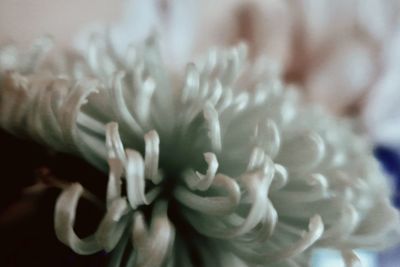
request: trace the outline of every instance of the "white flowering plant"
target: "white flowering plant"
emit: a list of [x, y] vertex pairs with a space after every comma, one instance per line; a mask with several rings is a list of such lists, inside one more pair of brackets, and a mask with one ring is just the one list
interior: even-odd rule
[[353, 133], [348, 122], [335, 119], [318, 108], [304, 104], [298, 92], [282, 83], [280, 79], [269, 72], [269, 65], [262, 61], [250, 64], [246, 59], [246, 46], [242, 45], [228, 49], [213, 49], [203, 58], [187, 65], [186, 72], [179, 74], [168, 71], [168, 62], [163, 62], [155, 38], [150, 38], [142, 45], [130, 46], [122, 58], [102, 39], [94, 38], [85, 56], [56, 56], [47, 53], [48, 39], [42, 39], [27, 54], [6, 46], [0, 52], [0, 125], [9, 132], [29, 137], [55, 150], [78, 155], [109, 175], [103, 217], [91, 236], [81, 238], [73, 231], [79, 198], [87, 196], [88, 191], [76, 182], [64, 188], [55, 205], [54, 227], [58, 239], [77, 253], [85, 255], [103, 251], [112, 252], [111, 266], [308, 266], [311, 253], [316, 248], [333, 248], [341, 252], [347, 266], [356, 266], [357, 258], [353, 250], [358, 248], [379, 249], [395, 244], [398, 240], [399, 213], [390, 203], [390, 187], [366, 141]]

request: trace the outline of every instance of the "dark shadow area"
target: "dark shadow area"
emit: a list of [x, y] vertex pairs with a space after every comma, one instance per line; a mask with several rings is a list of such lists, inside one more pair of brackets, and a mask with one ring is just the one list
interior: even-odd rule
[[[55, 202], [61, 190], [50, 186], [36, 193], [27, 193], [26, 188], [35, 184], [44, 176], [54, 177], [66, 183], [78, 181], [86, 188], [95, 194], [100, 200], [104, 200], [107, 177], [84, 161], [71, 155], [59, 154], [50, 151], [42, 146], [13, 136], [0, 130], [0, 146], [2, 150], [0, 158], [1, 165], [0, 208], [0, 234], [2, 241], [0, 245], [0, 256], [1, 266], [8, 267], [45, 266], [59, 267], [68, 266], [84, 267], [106, 266], [109, 257], [103, 252], [90, 256], [81, 256], [77, 255], [57, 239], [54, 232], [53, 217]], [[76, 231], [81, 238], [91, 233], [96, 229], [104, 210], [83, 199], [78, 206], [76, 225]]]

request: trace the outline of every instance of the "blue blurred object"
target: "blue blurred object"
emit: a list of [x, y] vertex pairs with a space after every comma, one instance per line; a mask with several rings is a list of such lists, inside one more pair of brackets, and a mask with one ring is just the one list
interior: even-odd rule
[[[381, 146], [375, 148], [374, 153], [381, 163], [386, 171], [391, 175], [393, 179], [393, 183], [392, 183], [395, 187], [394, 192], [393, 201], [396, 207], [400, 208], [400, 152], [390, 148]], [[395, 267], [400, 266], [400, 245], [399, 247], [380, 253], [378, 257], [379, 267]]]
[[382, 165], [386, 171], [390, 174], [393, 179], [393, 183], [391, 183], [395, 186], [394, 191], [393, 201], [396, 206], [396, 207], [400, 207], [400, 193], [399, 195], [400, 189], [400, 152], [390, 148], [382, 146], [379, 146], [375, 148], [374, 153], [376, 157], [382, 164]]

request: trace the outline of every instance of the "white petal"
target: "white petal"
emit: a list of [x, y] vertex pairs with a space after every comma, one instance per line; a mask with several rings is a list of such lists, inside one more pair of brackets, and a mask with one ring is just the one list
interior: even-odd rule
[[160, 140], [158, 135], [156, 131], [153, 130], [145, 134], [144, 138], [145, 140], [145, 170], [146, 178], [148, 178], [153, 181], [153, 183], [157, 184], [162, 181], [161, 180], [160, 176], [158, 175], [159, 153], [159, 146]]
[[115, 158], [122, 162], [123, 164], [126, 160], [126, 156], [125, 154], [124, 147], [121, 140], [118, 129], [118, 124], [114, 122], [111, 122], [106, 125], [106, 144], [108, 151], [108, 157], [111, 158]]
[[106, 214], [102, 220], [100, 224], [96, 233], [96, 239], [101, 246], [108, 252], [114, 249], [117, 244], [120, 240], [128, 223], [128, 218], [123, 218], [123, 216], [127, 214], [129, 210], [128, 204], [125, 199], [121, 198], [113, 201], [109, 207]]
[[232, 179], [226, 176], [220, 174], [215, 176], [213, 180], [212, 188], [220, 188], [224, 190], [227, 194], [227, 196], [207, 196], [203, 197], [192, 192], [186, 188], [182, 186], [178, 186], [174, 191], [174, 195], [180, 203], [194, 210], [205, 214], [216, 215], [220, 215], [227, 214], [231, 213], [238, 204], [240, 197], [240, 190], [238, 184]]
[[74, 229], [75, 215], [78, 201], [81, 196], [83, 192], [82, 186], [78, 184], [72, 184], [70, 187], [63, 191], [61, 195], [58, 197], [55, 209], [55, 213], [54, 222], [56, 234], [59, 240], [68, 246], [74, 251], [79, 254], [86, 255], [95, 253], [101, 250], [102, 248], [93, 236], [81, 239], [75, 234]]
[[220, 125], [218, 117], [218, 114], [213, 105], [209, 102], [207, 102], [204, 107], [204, 116], [206, 120], [209, 131], [209, 137], [211, 141], [212, 148], [217, 152], [221, 151], [222, 146], [221, 141], [221, 132]]
[[146, 198], [145, 193], [145, 189], [144, 166], [144, 162], [142, 157], [139, 152], [127, 149], [129, 150], [126, 151], [127, 159], [125, 167], [127, 194], [129, 202], [132, 208], [135, 209], [140, 205], [145, 204], [149, 204]]

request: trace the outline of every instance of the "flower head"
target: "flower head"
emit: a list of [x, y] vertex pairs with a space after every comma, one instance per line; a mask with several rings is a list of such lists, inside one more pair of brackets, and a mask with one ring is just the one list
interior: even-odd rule
[[55, 228], [58, 238], [78, 254], [90, 254], [101, 250], [114, 251], [111, 266], [118, 266], [126, 262], [127, 266], [301, 266], [307, 264], [312, 248], [329, 247], [340, 250], [347, 262], [354, 262], [354, 248], [381, 248], [397, 241], [398, 214], [389, 201], [390, 189], [366, 142], [354, 134], [346, 122], [336, 120], [316, 108], [304, 106], [297, 91], [286, 87], [280, 80], [269, 72], [267, 63], [249, 64], [246, 58], [246, 47], [242, 45], [231, 49], [213, 50], [199, 62], [189, 63], [184, 75], [172, 75], [164, 65], [154, 39], [150, 38], [143, 46], [129, 47], [124, 58], [120, 57], [99, 39], [94, 39], [85, 59], [79, 57], [57, 60], [21, 74], [17, 68], [2, 72], [0, 78], [0, 125], [9, 131], [30, 136], [54, 149], [79, 155], [109, 174], [104, 217], [91, 237], [81, 238], [73, 231], [78, 200], [85, 195], [85, 189], [77, 183], [67, 187], [57, 200], [55, 211]]

